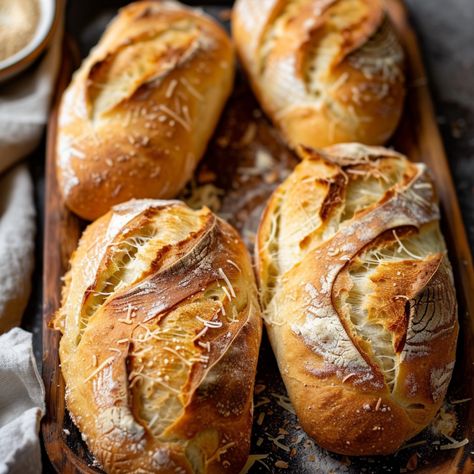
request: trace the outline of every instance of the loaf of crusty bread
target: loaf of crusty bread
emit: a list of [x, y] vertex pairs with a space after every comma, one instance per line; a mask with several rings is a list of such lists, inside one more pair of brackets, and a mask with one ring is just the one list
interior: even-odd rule
[[110, 25], [100, 41], [76, 73], [63, 97], [59, 112], [57, 146], [57, 174], [61, 191], [68, 207], [83, 218], [91, 220], [103, 215], [115, 204], [134, 198], [174, 198], [190, 178], [207, 145], [231, 90], [235, 69], [233, 47], [226, 33], [209, 17], [202, 13], [173, 1], [164, 0], [136, 2], [124, 7]]
[[384, 10], [382, 0], [237, 0], [232, 19], [232, 29], [239, 56], [261, 105], [292, 146], [301, 145], [320, 147], [343, 142], [358, 141], [371, 145], [382, 145], [395, 130], [401, 114], [405, 92], [403, 64], [404, 55], [391, 23]]
[[135, 200], [118, 205], [87, 228], [71, 261], [71, 268], [66, 277], [62, 305], [56, 316], [55, 325], [63, 334], [60, 344], [61, 366], [66, 385], [66, 403], [72, 418], [99, 464], [108, 473], [203, 473], [238, 472], [247, 459], [252, 421], [253, 390], [261, 333], [261, 320], [255, 280], [248, 252], [234, 229], [205, 208], [196, 212], [178, 201]]
[[433, 184], [424, 165], [411, 163], [403, 156], [388, 149], [352, 144], [340, 144], [322, 151], [298, 150], [303, 160], [272, 196], [261, 222], [257, 241], [258, 270], [262, 294], [263, 312], [269, 336], [286, 386], [302, 427], [324, 448], [347, 455], [372, 455], [393, 453], [408, 439], [425, 428], [442, 404], [453, 370], [458, 329], [456, 298], [452, 273], [439, 227], [439, 212]]

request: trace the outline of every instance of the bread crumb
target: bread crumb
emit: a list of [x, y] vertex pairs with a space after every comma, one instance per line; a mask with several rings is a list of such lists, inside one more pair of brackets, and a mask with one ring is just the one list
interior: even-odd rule
[[216, 140], [217, 145], [221, 148], [227, 148], [229, 144], [230, 141], [228, 137], [222, 136]]
[[264, 175], [264, 179], [265, 183], [270, 184], [277, 182], [278, 178], [278, 172], [275, 170], [271, 172]]
[[255, 122], [250, 122], [247, 127], [244, 133], [238, 143], [239, 148], [240, 147], [244, 147], [252, 143], [256, 135], [257, 131], [257, 126]]
[[221, 21], [229, 21], [231, 18], [231, 14], [232, 10], [229, 8], [221, 10], [218, 14], [218, 16]]
[[214, 182], [216, 180], [217, 176], [213, 171], [205, 169], [202, 169], [199, 173], [197, 179], [198, 183], [201, 184], [206, 184]]
[[457, 426], [457, 421], [456, 416], [454, 412], [447, 412], [446, 407], [442, 407], [433, 421], [431, 425], [432, 431], [436, 434], [451, 436], [454, 432]]
[[418, 462], [418, 457], [417, 453], [414, 453], [409, 459], [407, 463], [406, 468], [409, 471], [413, 471], [417, 468]]

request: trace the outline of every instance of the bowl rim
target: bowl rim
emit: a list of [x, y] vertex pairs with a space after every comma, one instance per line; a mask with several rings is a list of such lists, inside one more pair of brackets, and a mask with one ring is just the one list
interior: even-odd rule
[[59, 4], [62, 0], [37, 0], [40, 12], [40, 18], [33, 37], [24, 47], [14, 54], [0, 61], [0, 76], [11, 76], [23, 69], [27, 65], [34, 61], [44, 49], [48, 43], [56, 27], [59, 16]]

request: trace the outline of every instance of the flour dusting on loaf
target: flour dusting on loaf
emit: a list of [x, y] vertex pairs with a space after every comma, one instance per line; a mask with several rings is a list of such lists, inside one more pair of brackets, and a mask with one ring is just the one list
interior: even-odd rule
[[63, 334], [60, 344], [61, 369], [66, 383], [66, 401], [70, 414], [91, 451], [106, 472], [170, 472], [197, 473], [237, 471], [245, 464], [249, 448], [252, 413], [253, 388], [261, 333], [260, 311], [255, 281], [249, 256], [236, 231], [205, 208], [195, 212], [179, 201], [137, 200], [119, 205], [87, 228], [71, 261], [71, 268], [65, 280], [62, 305], [56, 316], [55, 325]]
[[101, 216], [115, 204], [134, 198], [174, 198], [190, 179], [195, 168], [204, 153], [232, 87], [234, 74], [234, 57], [232, 45], [227, 35], [213, 19], [199, 11], [174, 2], [165, 1], [143, 1], [132, 3], [122, 9], [108, 27], [100, 41], [75, 74], [62, 99], [58, 117], [57, 160], [57, 173], [61, 192], [68, 207], [82, 217], [91, 220]]
[[319, 147], [347, 141], [358, 141], [372, 145], [383, 144], [395, 130], [402, 110], [405, 91], [404, 54], [391, 22], [384, 10], [382, 0], [268, 0], [258, 3], [253, 0], [237, 0], [232, 19], [232, 29], [240, 59], [249, 77], [253, 89], [263, 108], [293, 147], [300, 145]]
[[[458, 328], [456, 299], [452, 274], [439, 224], [439, 212], [433, 184], [425, 165], [411, 163], [402, 155], [387, 149], [353, 144], [342, 144], [318, 151], [301, 147], [299, 152], [302, 162], [272, 196], [261, 221], [257, 242], [257, 261], [264, 315], [270, 339], [292, 402], [303, 427], [323, 447], [340, 453], [357, 455], [386, 454], [395, 451], [405, 441], [426, 427], [439, 408], [445, 395], [453, 369]], [[378, 406], [375, 410], [365, 411], [364, 406]]]

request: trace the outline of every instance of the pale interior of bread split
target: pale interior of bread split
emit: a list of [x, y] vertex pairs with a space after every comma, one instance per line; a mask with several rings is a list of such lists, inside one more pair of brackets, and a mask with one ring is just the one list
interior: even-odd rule
[[[138, 213], [127, 222], [113, 216], [103, 233], [102, 248], [97, 252], [97, 240], [89, 240], [89, 228], [78, 249], [92, 259], [81, 258], [68, 275], [63, 307], [57, 316], [57, 325], [64, 333], [61, 343], [61, 362], [67, 385], [67, 401], [73, 417], [84, 435], [91, 429], [100, 436], [102, 456], [117, 448], [117, 439], [130, 439], [130, 452], [137, 453], [148, 443], [186, 458], [195, 473], [208, 473], [208, 466], [236, 444], [221, 424], [204, 426], [193, 436], [183, 436], [181, 424], [189, 415], [186, 407], [195, 400], [195, 390], [219, 390], [218, 379], [222, 374], [221, 359], [227, 357], [228, 350], [239, 352], [240, 348], [228, 349], [250, 318], [254, 318], [252, 326], [258, 318], [255, 286], [247, 286], [251, 268], [247, 260], [240, 260], [240, 247], [228, 251], [223, 247], [225, 238], [231, 237], [237, 246], [236, 236], [218, 226], [224, 225], [205, 208], [196, 211], [177, 203]], [[84, 402], [84, 392], [91, 389], [96, 405], [97, 419], [87, 421], [87, 431], [82, 431], [81, 419], [90, 416], [73, 409]], [[169, 292], [177, 291], [179, 303], [166, 306], [167, 296], [152, 283], [163, 271], [165, 280], [177, 278], [177, 287], [170, 286]], [[239, 394], [239, 403], [246, 403], [251, 392]], [[185, 288], [191, 284], [187, 297], [182, 297], [180, 283]], [[123, 357], [123, 364], [114, 366], [113, 357]], [[86, 367], [84, 374], [74, 374], [78, 367]], [[244, 388], [247, 379], [245, 374], [239, 373]], [[241, 416], [247, 418], [249, 411], [246, 407]], [[214, 261], [221, 262], [217, 269], [211, 265]], [[222, 411], [229, 400], [222, 399]], [[244, 439], [246, 433], [237, 433], [238, 437]], [[232, 426], [234, 419], [224, 421]], [[97, 445], [92, 445], [92, 451], [96, 453]], [[83, 303], [76, 308], [78, 299]], [[105, 332], [112, 327], [110, 336]], [[104, 335], [97, 341], [97, 334]]]
[[[133, 391], [136, 412], [155, 437], [164, 441], [168, 439], [166, 429], [179, 419], [187, 400], [184, 394], [184, 387], [190, 375], [191, 368], [195, 362], [207, 363], [206, 347], [197, 346], [194, 341], [197, 333], [202, 329], [203, 321], [197, 315], [207, 315], [217, 314], [221, 309], [225, 301], [225, 292], [217, 286], [206, 291], [204, 296], [192, 300], [167, 314], [165, 319], [159, 322], [153, 321], [137, 330], [132, 340], [134, 349], [130, 354], [129, 377], [131, 389], [140, 380], [140, 388]], [[142, 355], [152, 350], [157, 351], [161, 356], [152, 359], [149, 354], [145, 362]]]
[[151, 34], [147, 33], [132, 39], [108, 55], [105, 60], [94, 64], [90, 74], [89, 96], [91, 103], [91, 115], [94, 120], [103, 114], [112, 109], [126, 99], [130, 98], [140, 87], [150, 82], [162, 80], [165, 75], [174, 69], [179, 62], [183, 60], [183, 55], [192, 54], [192, 44], [198, 41], [199, 32], [196, 26], [188, 20], [173, 23], [168, 29]]
[[199, 215], [191, 211], [185, 212], [178, 216], [168, 212], [159, 213], [152, 222], [137, 232], [114, 243], [109, 246], [112, 251], [107, 263], [97, 282], [93, 291], [88, 297], [81, 309], [80, 322], [81, 330], [78, 342], [83, 331], [102, 305], [113, 295], [121, 289], [139, 282], [144, 276], [158, 253], [163, 247], [175, 244], [185, 239], [191, 233], [199, 228], [200, 222]]
[[[395, 157], [372, 161], [358, 166], [350, 166], [345, 169], [342, 195], [335, 195], [325, 219], [321, 218], [321, 208], [327, 196], [330, 178], [319, 180], [319, 176], [337, 175], [336, 168], [322, 160], [310, 161], [300, 164], [297, 170], [274, 195], [271, 210], [268, 217], [269, 227], [261, 250], [269, 256], [265, 264], [265, 277], [262, 282], [262, 299], [265, 317], [271, 324], [282, 325], [284, 316], [276, 305], [278, 300], [273, 297], [287, 273], [305, 259], [308, 254], [337, 233], [342, 226], [346, 226], [361, 213], [375, 207], [391, 188], [401, 181], [406, 171], [406, 161]], [[437, 221], [415, 229], [394, 229], [388, 233], [387, 242], [381, 244], [376, 242], [361, 251], [348, 265], [351, 282], [349, 291], [340, 293], [334, 300], [334, 304], [341, 318], [346, 320], [351, 332], [365, 341], [364, 348], [380, 368], [390, 389], [394, 388], [400, 355], [395, 351], [393, 334], [379, 321], [373, 323], [368, 316], [371, 296], [375, 289], [370, 277], [376, 270], [387, 269], [400, 262], [422, 261], [428, 257], [446, 252]]]
[[[288, 64], [288, 72], [294, 69], [300, 76], [293, 79], [289, 73], [286, 77], [275, 77], [276, 84], [271, 89], [278, 97], [282, 104], [286, 104], [290, 109], [299, 99], [316, 107], [325, 102], [337, 118], [357, 124], [360, 119], [353, 110], [333, 99], [332, 94], [348, 80], [348, 73], [344, 72], [334, 80], [333, 73], [335, 67], [344, 56], [341, 52], [345, 47], [345, 36], [340, 32], [351, 31], [354, 36], [362, 35], [369, 26], [370, 6], [358, 0], [338, 1], [329, 6], [314, 6], [314, 0], [291, 0], [284, 3], [268, 24], [262, 36], [259, 52], [259, 73], [263, 75], [272, 58], [274, 50], [282, 47], [289, 25], [304, 12], [308, 15], [302, 27], [307, 33], [300, 42], [302, 50], [297, 60], [297, 64]], [[375, 31], [361, 47], [349, 55], [349, 62], [355, 69], [360, 70], [368, 80], [380, 74], [387, 82], [394, 82], [404, 75], [400, 67], [403, 54], [393, 30], [385, 19]], [[354, 102], [358, 103], [361, 98], [355, 95], [364, 93], [357, 88], [353, 88]], [[296, 87], [295, 80], [304, 84], [304, 91]], [[319, 16], [325, 20], [320, 24]]]
[[337, 307], [341, 309], [348, 304], [347, 310], [341, 312], [351, 320], [353, 330], [361, 337], [370, 344], [372, 355], [384, 374], [386, 383], [393, 389], [396, 379], [397, 365], [400, 361], [400, 355], [395, 352], [392, 333], [385, 328], [380, 322], [371, 322], [368, 312], [370, 297], [374, 291], [370, 276], [382, 266], [387, 268], [398, 262], [405, 262], [413, 260], [423, 260], [427, 257], [445, 251], [438, 229], [436, 225], [428, 225], [421, 228], [419, 233], [405, 237], [399, 237], [396, 230], [392, 231], [395, 241], [383, 248], [370, 248], [360, 254], [356, 260], [350, 264], [349, 271], [352, 282], [352, 287], [348, 293], [342, 294], [340, 299], [336, 303]]

